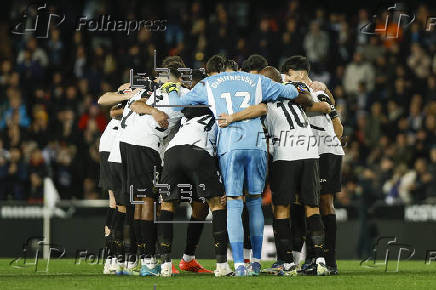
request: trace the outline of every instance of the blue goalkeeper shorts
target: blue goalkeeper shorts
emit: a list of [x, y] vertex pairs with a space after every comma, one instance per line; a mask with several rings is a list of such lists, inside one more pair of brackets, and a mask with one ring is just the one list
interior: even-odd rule
[[252, 149], [248, 150], [232, 150], [220, 156], [219, 161], [224, 184], [227, 196], [242, 196], [245, 188], [250, 195], [257, 195], [262, 193], [264, 188], [266, 176], [267, 162], [267, 153], [261, 150]]

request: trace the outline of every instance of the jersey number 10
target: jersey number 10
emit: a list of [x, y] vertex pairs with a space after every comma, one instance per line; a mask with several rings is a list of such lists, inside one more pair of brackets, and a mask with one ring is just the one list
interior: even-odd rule
[[[289, 109], [294, 117], [295, 121], [299, 127], [306, 128], [308, 125], [308, 121], [305, 115], [300, 106], [294, 105], [289, 102], [288, 102], [287, 106], [288, 104]], [[291, 130], [295, 128], [293, 120], [291, 116], [287, 110], [285, 104], [281, 103], [283, 102], [278, 102], [276, 107], [280, 107], [283, 111], [286, 118], [289, 124]], [[295, 110], [296, 106], [300, 111], [300, 112], [303, 117], [303, 121], [301, 121], [299, 116]]]

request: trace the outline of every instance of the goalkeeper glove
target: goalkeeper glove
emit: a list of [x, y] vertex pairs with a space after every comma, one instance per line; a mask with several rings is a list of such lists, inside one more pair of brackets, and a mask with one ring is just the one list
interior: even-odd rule
[[291, 82], [290, 84], [294, 85], [294, 86], [297, 90], [299, 93], [303, 93], [305, 92], [310, 93], [310, 91], [306, 84], [302, 82]]
[[178, 83], [171, 82], [167, 82], [162, 85], [161, 90], [168, 94], [171, 92], [175, 91], [177, 93], [179, 92], [180, 88], [178, 84]]

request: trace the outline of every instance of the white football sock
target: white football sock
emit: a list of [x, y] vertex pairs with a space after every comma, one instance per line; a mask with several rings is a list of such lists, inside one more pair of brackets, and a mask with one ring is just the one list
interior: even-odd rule
[[294, 260], [298, 265], [300, 261], [300, 259], [301, 253], [296, 251], [292, 251], [292, 253]]
[[228, 263], [226, 262], [222, 263], [216, 263], [216, 267], [217, 269], [221, 269], [225, 268], [224, 269], [228, 267]]
[[284, 263], [284, 265], [283, 265], [285, 270], [288, 271], [291, 267], [295, 265], [295, 263], [293, 262], [291, 263]]
[[244, 254], [244, 260], [246, 259], [251, 260], [251, 249], [248, 249], [244, 248], [243, 250]]
[[150, 269], [155, 267], [156, 265], [156, 259], [154, 258], [145, 258], [141, 260], [141, 265], [145, 265], [150, 268]]
[[299, 263], [300, 263], [305, 261], [307, 252], [306, 242], [304, 242], [301, 250], [299, 260], [300, 258]]
[[195, 259], [195, 256], [191, 256], [189, 255], [183, 254], [183, 260], [187, 262], [189, 262], [194, 259]]
[[318, 257], [316, 260], [317, 265], [318, 263], [322, 263], [325, 264], [325, 260], [324, 257]]

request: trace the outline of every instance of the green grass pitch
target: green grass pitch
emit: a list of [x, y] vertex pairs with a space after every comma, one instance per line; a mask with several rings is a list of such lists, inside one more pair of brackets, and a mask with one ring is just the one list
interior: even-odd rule
[[[363, 267], [359, 265], [359, 261], [351, 260], [337, 262], [341, 273], [337, 276], [315, 277], [302, 276], [294, 277], [282, 277], [262, 275], [258, 277], [225, 277], [217, 278], [212, 275], [184, 273], [170, 278], [152, 277], [116, 276], [102, 275], [102, 265], [93, 265], [87, 264], [75, 265], [73, 259], [52, 260], [47, 271], [35, 273], [34, 266], [26, 266], [22, 268], [14, 268], [9, 265], [11, 259], [0, 259], [0, 289], [138, 289], [176, 289], [181, 290], [188, 289], [219, 290], [242, 289], [368, 289], [436, 289], [436, 262], [427, 265], [422, 261], [406, 261], [400, 262], [399, 272], [392, 272], [386, 273], [384, 265], [379, 265], [375, 267]], [[214, 260], [199, 260], [205, 267], [214, 268]], [[45, 261], [40, 261], [38, 270], [45, 270]], [[395, 270], [396, 266], [392, 263], [389, 270]], [[264, 262], [263, 266], [270, 266], [271, 263]]]

